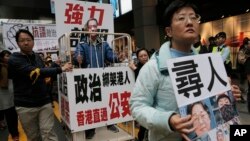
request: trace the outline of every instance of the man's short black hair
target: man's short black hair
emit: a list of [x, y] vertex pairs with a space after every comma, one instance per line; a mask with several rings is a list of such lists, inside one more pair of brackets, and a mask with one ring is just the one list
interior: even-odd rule
[[211, 35], [208, 39], [210, 43], [211, 42], [215, 41], [216, 38], [212, 36]]
[[218, 101], [222, 98], [227, 98], [231, 104], [231, 100], [229, 96], [225, 94], [222, 94], [218, 96], [216, 101], [218, 105]]
[[247, 45], [250, 40], [248, 37], [245, 37], [243, 40], [243, 45]]
[[217, 38], [222, 37], [222, 38], [226, 38], [226, 33], [224, 32], [219, 32], [218, 35], [217, 33], [215, 37]]
[[21, 29], [16, 33], [15, 38], [15, 39], [17, 43], [19, 39], [19, 35], [22, 33], [25, 33], [29, 35], [32, 39], [33, 41], [34, 39], [34, 37], [30, 31], [25, 29]]

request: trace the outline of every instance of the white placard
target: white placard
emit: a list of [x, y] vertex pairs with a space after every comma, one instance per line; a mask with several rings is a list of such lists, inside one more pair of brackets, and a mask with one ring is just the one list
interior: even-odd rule
[[133, 120], [129, 108], [129, 101], [133, 88], [135, 81], [134, 72], [128, 67], [109, 67], [107, 68], [99, 68], [79, 69], [75, 69], [71, 72], [61, 74], [59, 78], [59, 100], [61, 116], [63, 120], [73, 132], [83, 131], [83, 130], [110, 125], [115, 123], [119, 123]]
[[192, 127], [195, 127], [195, 131], [187, 135], [193, 141], [201, 140], [212, 141], [217, 141], [217, 135], [221, 134], [225, 141], [229, 141], [229, 129], [230, 125], [235, 124], [240, 124], [239, 115], [236, 106], [234, 97], [232, 93], [231, 88], [224, 65], [221, 55], [218, 53], [211, 53], [207, 54], [197, 55], [171, 59], [167, 60], [168, 70], [172, 81], [175, 94], [178, 106], [181, 116], [185, 117], [190, 114], [193, 117], [198, 117], [193, 121]]
[[[61, 0], [59, 1], [55, 1], [56, 21], [56, 25], [58, 38], [59, 38], [65, 34], [67, 34], [67, 36], [70, 32], [79, 31], [84, 31], [84, 26], [89, 19], [93, 18], [97, 19], [98, 23], [98, 32], [104, 32], [113, 33], [114, 31], [114, 20], [112, 15], [113, 11], [112, 6], [109, 4], [103, 4], [83, 1]], [[74, 50], [77, 45], [79, 41], [84, 35], [78, 34], [71, 34], [70, 39], [70, 43], [71, 50]], [[113, 37], [111, 36], [104, 36], [104, 40], [106, 41], [110, 44]]]

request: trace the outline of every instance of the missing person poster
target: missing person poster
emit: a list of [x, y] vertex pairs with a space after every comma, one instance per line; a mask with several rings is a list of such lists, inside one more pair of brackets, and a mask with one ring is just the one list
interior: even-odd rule
[[207, 54], [182, 57], [167, 60], [168, 69], [171, 80], [173, 84], [175, 94], [178, 106], [181, 116], [185, 116], [190, 115], [195, 117], [192, 127], [194, 127], [194, 131], [187, 136], [193, 141], [217, 141], [221, 139], [224, 141], [229, 141], [229, 137], [230, 125], [236, 125], [240, 124], [239, 117], [234, 98], [231, 89], [231, 85], [225, 69], [223, 61], [221, 55], [216, 53], [211, 53]]

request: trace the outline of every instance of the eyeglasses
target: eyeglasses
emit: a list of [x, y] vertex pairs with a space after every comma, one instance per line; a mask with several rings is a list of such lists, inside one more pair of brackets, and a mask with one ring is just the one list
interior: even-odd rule
[[17, 42], [23, 43], [27, 41], [28, 42], [32, 42], [34, 40], [30, 39], [21, 39]]
[[201, 16], [198, 14], [194, 14], [192, 15], [177, 15], [177, 17], [175, 19], [176, 22], [180, 22], [183, 23], [188, 21], [188, 18], [191, 22], [195, 23], [193, 22], [200, 23]]

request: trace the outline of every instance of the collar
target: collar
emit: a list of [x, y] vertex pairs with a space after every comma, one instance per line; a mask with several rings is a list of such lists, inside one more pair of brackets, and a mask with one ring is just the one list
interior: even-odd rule
[[[171, 59], [172, 58], [170, 48], [170, 41], [165, 42], [162, 46], [161, 46], [159, 50], [159, 54], [158, 58], [159, 62], [158, 61], [159, 65], [159, 69], [160, 71], [165, 70], [167, 70], [168, 69], [166, 61], [167, 59]], [[194, 52], [194, 54], [198, 54], [198, 53], [194, 47], [193, 48], [193, 44], [191, 47], [192, 52]]]

